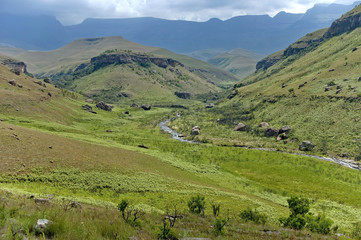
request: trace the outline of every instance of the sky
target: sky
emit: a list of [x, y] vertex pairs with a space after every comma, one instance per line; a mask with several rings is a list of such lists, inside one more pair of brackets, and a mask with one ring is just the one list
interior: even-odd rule
[[335, 3], [346, 4], [352, 4], [355, 0], [257, 0], [0, 0], [0, 12], [23, 14], [42, 14], [55, 16], [63, 25], [71, 25], [80, 23], [87, 18], [119, 18], [142, 17], [154, 17], [173, 20], [207, 21], [212, 18], [218, 18], [223, 20], [242, 15], [254, 15], [267, 14], [272, 16], [281, 11], [285, 11], [291, 13], [302, 13], [316, 4], [324, 3], [325, 4]]

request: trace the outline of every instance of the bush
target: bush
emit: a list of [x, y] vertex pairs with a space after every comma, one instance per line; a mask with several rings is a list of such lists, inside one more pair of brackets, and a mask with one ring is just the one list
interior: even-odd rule
[[247, 221], [253, 222], [259, 224], [265, 224], [267, 220], [267, 216], [265, 214], [259, 213], [256, 209], [252, 210], [251, 208], [247, 208], [247, 209], [241, 212], [240, 214], [240, 218], [244, 221], [249, 222]]
[[291, 197], [291, 198], [287, 200], [291, 213], [289, 217], [287, 218], [283, 218], [279, 219], [280, 223], [285, 227], [289, 227], [293, 229], [299, 230], [305, 227], [306, 223], [306, 219], [305, 215], [309, 212], [310, 206], [310, 202], [308, 199], [299, 197]]
[[225, 233], [225, 229], [224, 228], [228, 221], [226, 219], [220, 218], [216, 218], [215, 221], [214, 226], [214, 230], [216, 235], [220, 235]]
[[191, 213], [200, 214], [204, 215], [205, 205], [205, 198], [204, 196], [196, 195], [198, 196], [193, 196], [188, 202], [188, 206]]
[[176, 240], [177, 238], [175, 233], [168, 223], [164, 221], [163, 226], [159, 227], [159, 231], [157, 235], [158, 239], [159, 239]]
[[310, 231], [315, 232], [321, 234], [329, 234], [331, 231], [331, 227], [333, 223], [333, 221], [325, 216], [326, 215], [322, 214], [315, 217], [316, 216], [309, 215], [306, 217], [307, 223], [307, 227]]

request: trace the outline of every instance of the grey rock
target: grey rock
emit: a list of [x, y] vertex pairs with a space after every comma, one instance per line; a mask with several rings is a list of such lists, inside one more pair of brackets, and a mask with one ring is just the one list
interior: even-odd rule
[[240, 123], [232, 130], [237, 131], [246, 131], [246, 125], [242, 123]]
[[290, 131], [291, 130], [290, 126], [284, 126], [280, 129], [279, 130], [279, 134], [284, 133], [286, 133]]
[[269, 125], [269, 123], [265, 122], [261, 122], [258, 126], [258, 127], [263, 128], [264, 127], [268, 127]]
[[215, 104], [211, 103], [207, 104], [206, 104], [205, 108], [207, 108], [207, 109], [215, 107]]
[[142, 109], [146, 111], [152, 110], [151, 109], [151, 105], [147, 104], [145, 104], [141, 106]]
[[304, 151], [311, 151], [314, 147], [314, 145], [309, 141], [303, 141], [299, 146], [299, 150]]
[[107, 104], [103, 102], [100, 102], [96, 104], [96, 107], [103, 110], [108, 111], [112, 111], [113, 107], [112, 105]]
[[325, 93], [326, 92], [331, 90], [331, 87], [326, 87], [325, 89]]
[[279, 130], [275, 128], [268, 128], [265, 132], [265, 136], [268, 137], [274, 137], [278, 136], [279, 132]]
[[14, 86], [18, 85], [16, 84], [16, 80], [12, 79], [13, 80], [9, 80], [8, 83], [13, 86]]
[[199, 135], [200, 133], [200, 127], [198, 126], [194, 126], [191, 131], [191, 135]]
[[47, 229], [53, 222], [47, 219], [38, 219], [36, 225], [35, 223], [34, 229], [35, 233], [39, 234], [40, 233], [44, 233]]

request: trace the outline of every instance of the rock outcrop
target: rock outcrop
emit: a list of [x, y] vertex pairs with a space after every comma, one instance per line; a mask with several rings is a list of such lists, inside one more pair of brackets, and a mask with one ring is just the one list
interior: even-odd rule
[[279, 130], [275, 128], [268, 128], [265, 132], [265, 136], [268, 137], [277, 137], [279, 133]]
[[200, 127], [198, 126], [194, 126], [191, 131], [191, 135], [199, 135], [200, 133]]
[[152, 110], [151, 109], [151, 105], [147, 104], [145, 104], [141, 106], [142, 109], [146, 111]]
[[138, 64], [146, 66], [146, 64], [151, 63], [152, 63], [162, 68], [167, 68], [168, 66], [173, 67], [177, 66], [178, 65], [183, 67], [185, 66], [181, 63], [175, 60], [168, 58], [153, 57], [145, 54], [120, 53], [115, 53], [113, 54], [105, 54], [95, 57], [94, 56], [91, 60], [91, 64], [97, 66], [104, 66], [114, 64], [121, 64], [138, 63]]
[[23, 62], [18, 61], [8, 58], [10, 59], [6, 59], [0, 62], [3, 65], [11, 69], [11, 71], [18, 75], [22, 74], [23, 73], [27, 73], [27, 67], [25, 63]]
[[96, 107], [103, 110], [108, 111], [112, 111], [113, 107], [113, 106], [110, 105], [103, 102], [100, 102], [96, 104]]
[[174, 94], [178, 97], [184, 99], [190, 99], [191, 98], [191, 94], [187, 92], [175, 92]]
[[349, 32], [361, 26], [361, 13], [359, 7], [358, 8], [353, 10], [346, 14], [342, 17], [334, 21], [331, 26], [328, 30], [324, 35], [325, 38], [331, 38], [331, 37], [340, 35], [344, 33]]
[[232, 130], [237, 131], [246, 131], [246, 125], [242, 123], [240, 123]]
[[304, 151], [311, 151], [314, 147], [314, 145], [309, 141], [303, 141], [299, 146], [299, 150]]

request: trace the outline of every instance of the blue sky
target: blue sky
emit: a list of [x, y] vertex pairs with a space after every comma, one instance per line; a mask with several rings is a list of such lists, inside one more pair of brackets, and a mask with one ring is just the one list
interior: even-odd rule
[[236, 16], [250, 14], [268, 14], [272, 16], [281, 11], [296, 13], [301, 13], [312, 7], [316, 4], [323, 3], [328, 4], [332, 3], [351, 4], [355, 1], [343, 0], [336, 1], [332, 0], [0, 0], [0, 11], [11, 13], [27, 13], [53, 15], [65, 25], [77, 24], [81, 22], [86, 18], [118, 18], [141, 17], [153, 17], [176, 20], [180, 19], [182, 20], [205, 21], [211, 18], [219, 18], [224, 20]]

